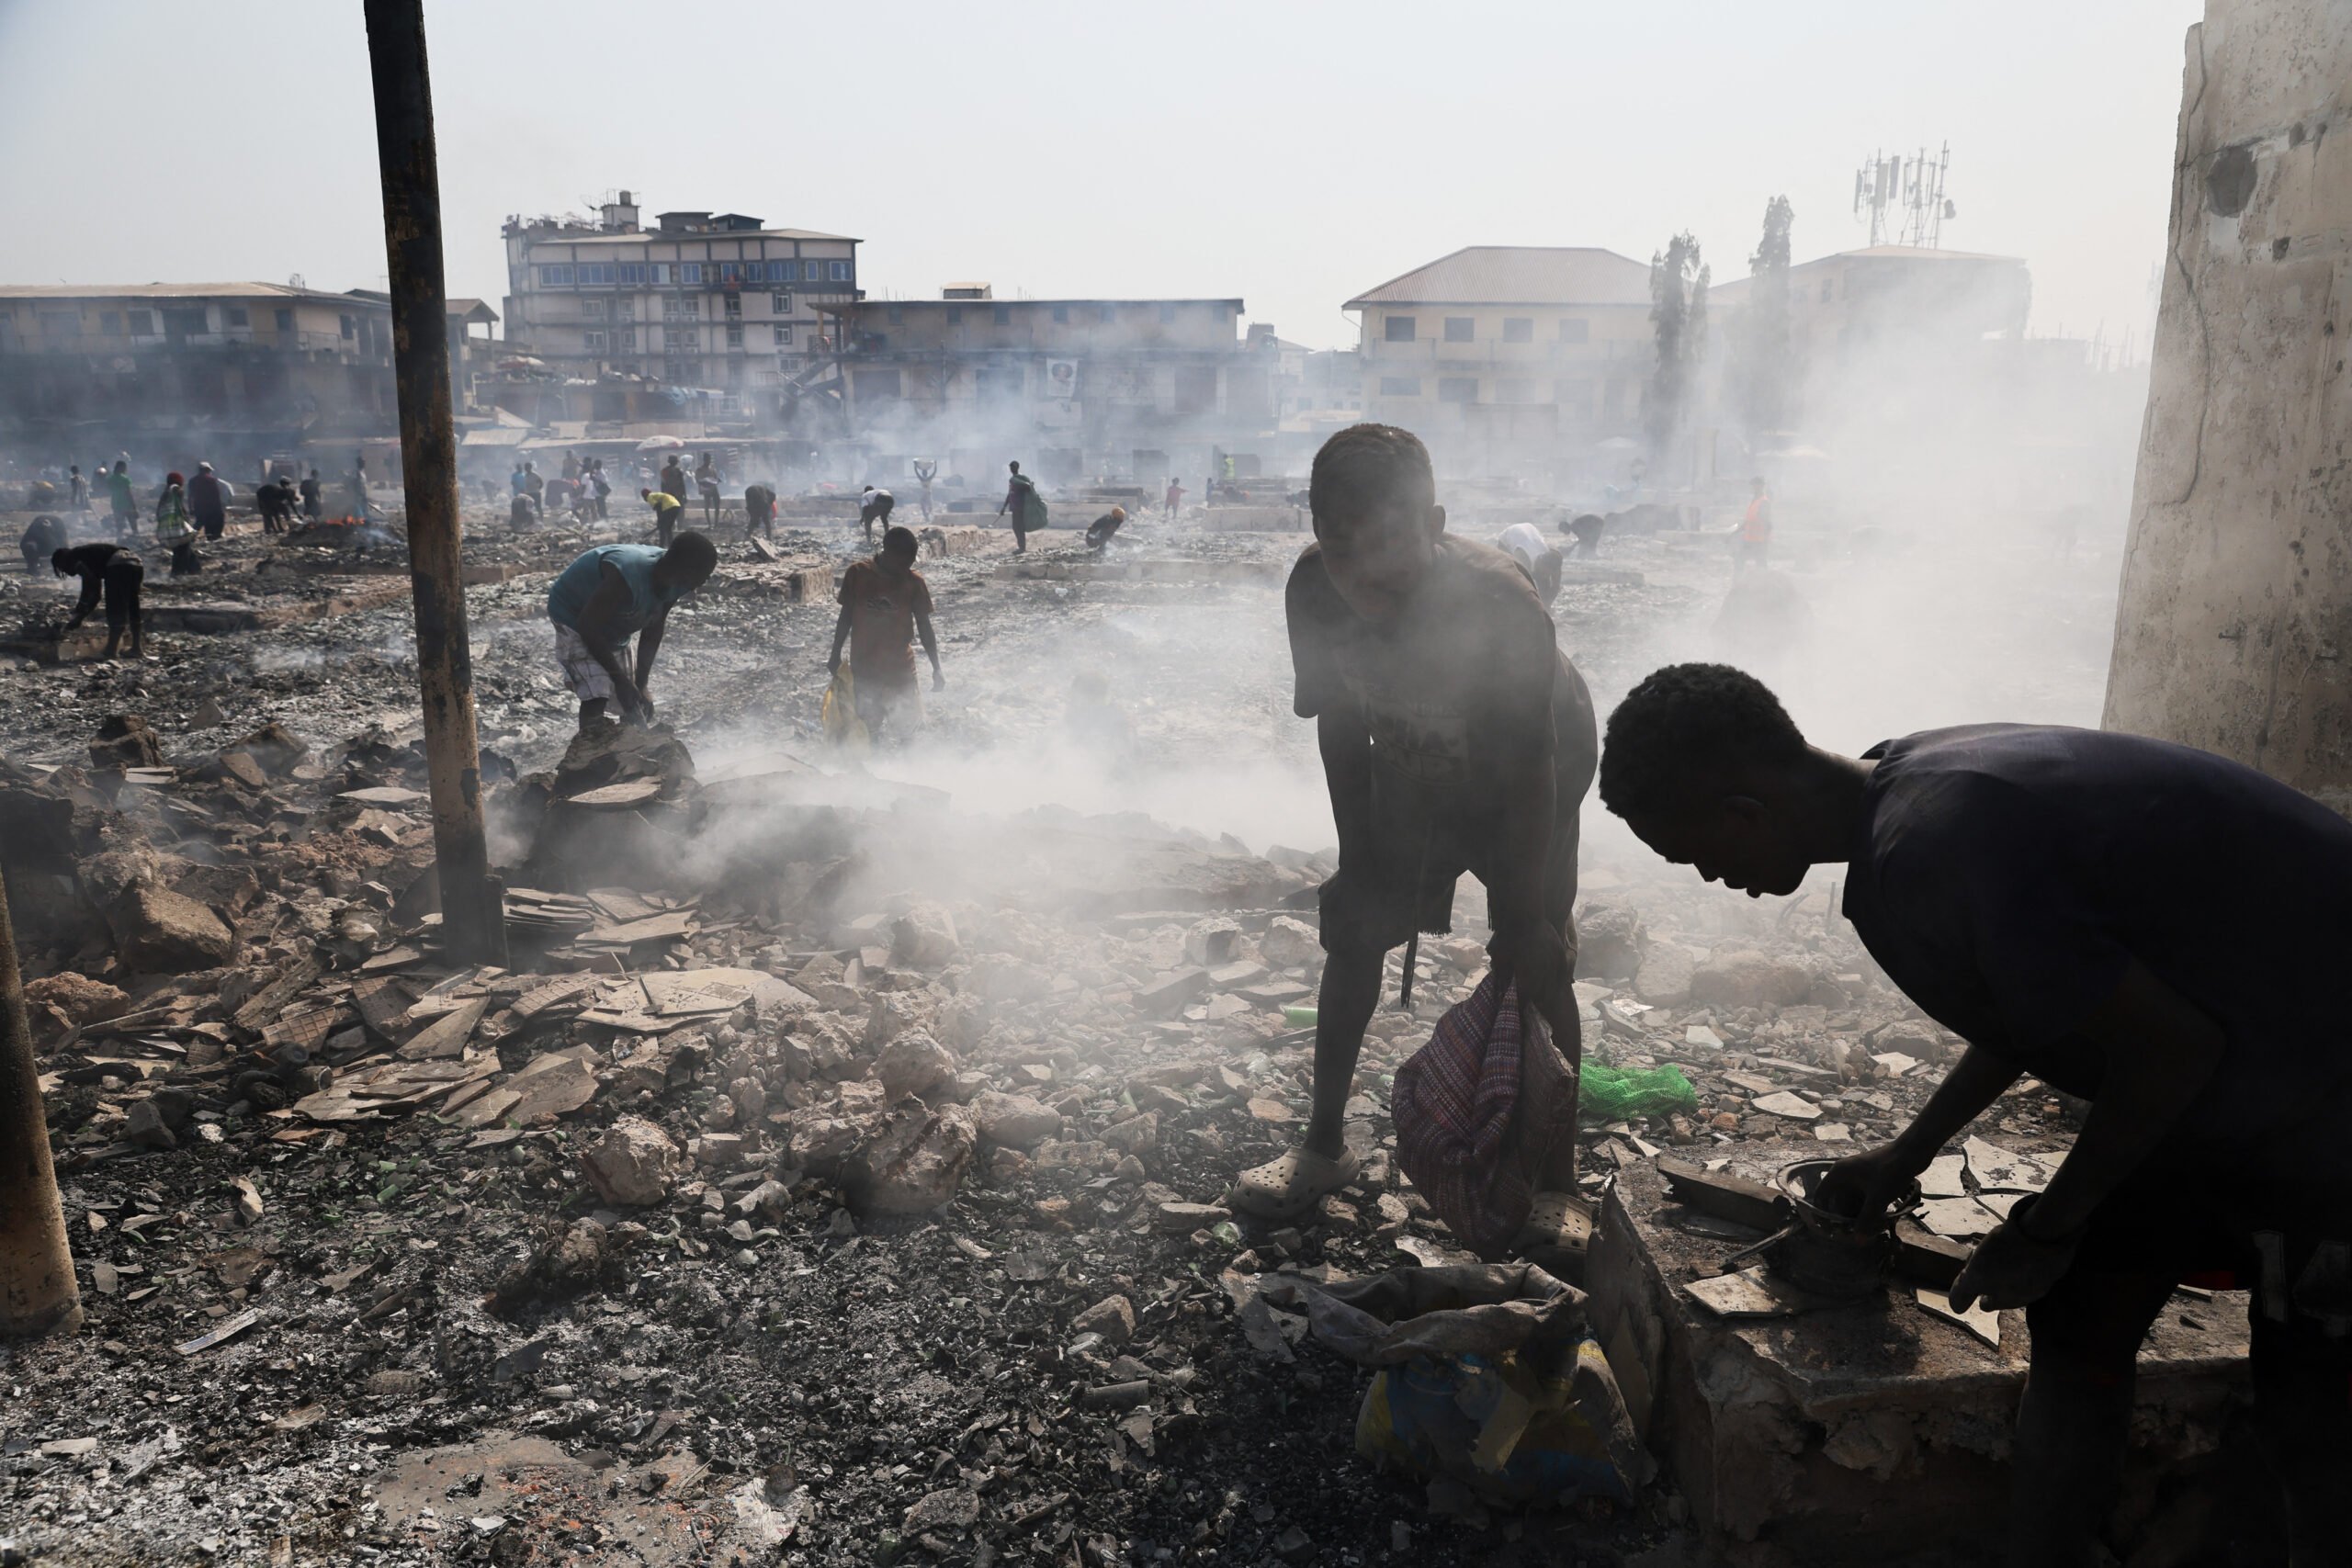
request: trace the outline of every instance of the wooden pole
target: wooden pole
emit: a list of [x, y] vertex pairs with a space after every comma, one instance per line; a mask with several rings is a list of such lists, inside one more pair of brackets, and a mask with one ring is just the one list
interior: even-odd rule
[[77, 1328], [83, 1316], [52, 1162], [5, 886], [0, 885], [0, 1337], [25, 1337]]
[[468, 626], [460, 558], [460, 526], [437, 169], [422, 0], [365, 0], [379, 156], [421, 692], [446, 953], [458, 962], [503, 964], [507, 959], [502, 886], [490, 871], [484, 827]]

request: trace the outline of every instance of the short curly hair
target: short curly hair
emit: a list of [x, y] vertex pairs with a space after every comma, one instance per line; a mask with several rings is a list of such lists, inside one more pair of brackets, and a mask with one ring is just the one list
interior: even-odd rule
[[1708, 779], [1749, 765], [1773, 765], [1800, 761], [1808, 750], [1804, 736], [1774, 694], [1753, 675], [1725, 664], [1691, 662], [1661, 667], [1638, 682], [1610, 716], [1599, 773], [1599, 791], [1608, 809], [1622, 818], [1679, 807]]
[[1366, 423], [1349, 426], [1332, 434], [1318, 450], [1312, 464], [1309, 489], [1309, 510], [1319, 520], [1357, 517], [1400, 502], [1408, 509], [1424, 512], [1436, 502], [1433, 471], [1429, 452], [1419, 437], [1398, 426]]

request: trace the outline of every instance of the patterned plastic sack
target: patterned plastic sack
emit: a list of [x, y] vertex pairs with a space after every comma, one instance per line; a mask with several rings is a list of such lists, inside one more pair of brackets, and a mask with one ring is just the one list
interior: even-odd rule
[[1397, 1069], [1391, 1100], [1399, 1166], [1463, 1245], [1488, 1263], [1503, 1258], [1525, 1224], [1548, 1151], [1575, 1134], [1576, 1074], [1551, 1045], [1541, 1018], [1521, 1007], [1515, 985], [1506, 987], [1491, 972], [1473, 994], [1441, 1019], [1430, 1042]]

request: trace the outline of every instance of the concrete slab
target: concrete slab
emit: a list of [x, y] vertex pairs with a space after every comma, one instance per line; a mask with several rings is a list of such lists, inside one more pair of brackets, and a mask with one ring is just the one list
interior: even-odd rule
[[[2006, 1512], [2009, 1440], [2029, 1347], [2021, 1312], [2001, 1313], [1997, 1347], [1921, 1307], [1909, 1282], [1893, 1281], [1871, 1301], [1786, 1317], [1725, 1321], [1694, 1302], [1682, 1288], [1743, 1245], [1717, 1220], [1700, 1235], [1652, 1165], [1622, 1168], [1606, 1201], [1587, 1270], [1594, 1325], [1645, 1439], [1667, 1460], [1699, 1526], [1719, 1536], [1776, 1549], [1806, 1564], [1883, 1564], [1959, 1543], [1991, 1543]], [[2227, 1292], [2211, 1301], [2179, 1297], [2161, 1316], [2140, 1357], [2133, 1466], [2177, 1467], [2213, 1453], [2246, 1385], [2245, 1297]], [[1731, 1171], [1758, 1179], [1821, 1151], [1813, 1140], [1770, 1140], [1724, 1145]]]

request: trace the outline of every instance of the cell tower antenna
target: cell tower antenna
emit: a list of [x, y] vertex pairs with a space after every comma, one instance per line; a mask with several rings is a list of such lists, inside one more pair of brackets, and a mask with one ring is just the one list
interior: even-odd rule
[[1950, 150], [1947, 141], [1932, 155], [1922, 147], [1909, 155], [1875, 153], [1858, 169], [1854, 181], [1853, 213], [1859, 221], [1867, 213], [1871, 245], [1895, 244], [1930, 249], [1940, 248], [1941, 221], [1956, 216], [1956, 207], [1945, 192]]

